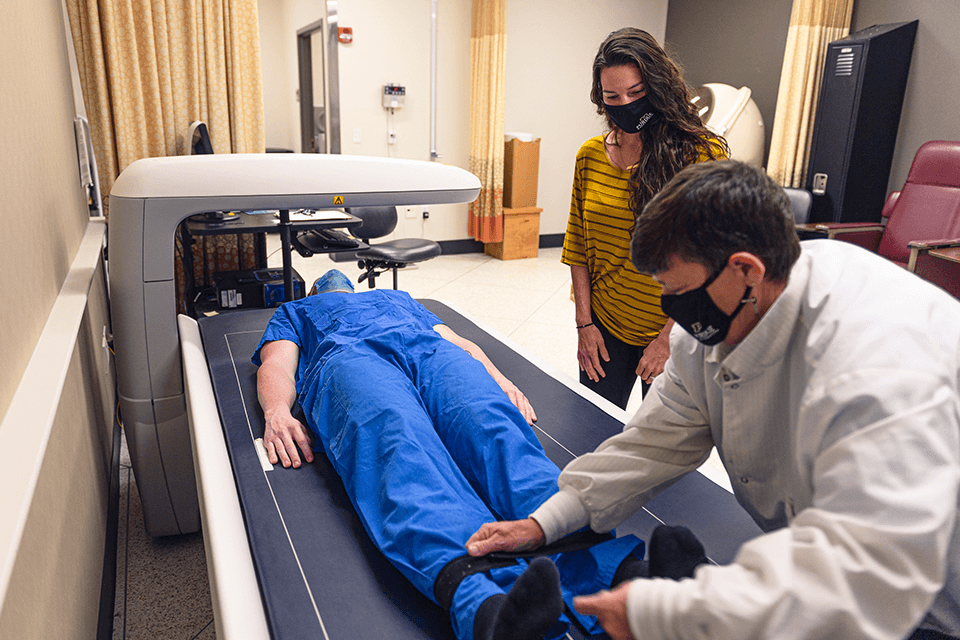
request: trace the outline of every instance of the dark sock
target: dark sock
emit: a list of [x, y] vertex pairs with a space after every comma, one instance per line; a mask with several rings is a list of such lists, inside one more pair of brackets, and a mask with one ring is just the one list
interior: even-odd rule
[[692, 532], [685, 527], [660, 525], [654, 529], [650, 538], [649, 551], [649, 571], [650, 577], [662, 577], [678, 580], [684, 577], [693, 577], [695, 569], [699, 565], [707, 563], [704, 547]]
[[483, 602], [477, 612], [474, 623], [474, 635], [476, 640], [539, 640], [557, 621], [563, 610], [558, 569], [548, 557], [537, 557], [530, 562], [528, 567], [515, 583], [508, 594], [492, 596]]
[[639, 558], [632, 553], [624, 559], [618, 567], [615, 573], [611, 585], [611, 589], [626, 581], [641, 578], [646, 578], [650, 577], [649, 570], [649, 563]]
[[507, 596], [506, 594], [498, 594], [489, 597], [481, 603], [475, 616], [474, 623], [474, 640], [486, 640], [491, 637], [493, 628], [497, 620], [497, 616]]

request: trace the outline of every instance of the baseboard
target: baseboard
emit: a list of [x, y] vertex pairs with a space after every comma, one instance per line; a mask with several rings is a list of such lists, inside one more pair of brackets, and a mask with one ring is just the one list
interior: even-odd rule
[[[471, 239], [463, 239], [461, 240], [455, 240], [437, 241], [441, 248], [442, 255], [449, 255], [473, 253], [484, 253], [484, 243]], [[564, 233], [558, 234], [545, 234], [539, 236], [539, 248], [554, 248], [563, 246]]]
[[97, 640], [110, 640], [114, 637], [113, 628], [115, 609], [118, 538], [119, 521], [121, 428], [118, 420], [114, 419], [113, 424], [111, 464], [109, 474], [109, 489], [102, 578], [98, 617]]
[[473, 239], [456, 240], [438, 241], [441, 248], [441, 255], [448, 255], [474, 253], [483, 253], [484, 249], [484, 244]]
[[565, 234], [561, 233], [557, 234], [550, 234], [540, 235], [539, 240], [539, 248], [553, 248], [562, 247]]

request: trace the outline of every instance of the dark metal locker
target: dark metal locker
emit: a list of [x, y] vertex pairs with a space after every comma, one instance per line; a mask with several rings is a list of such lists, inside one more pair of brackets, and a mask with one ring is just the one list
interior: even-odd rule
[[880, 220], [895, 146], [911, 57], [918, 21], [869, 27], [829, 44], [827, 52], [807, 174], [807, 189], [814, 194], [810, 222], [876, 222]]

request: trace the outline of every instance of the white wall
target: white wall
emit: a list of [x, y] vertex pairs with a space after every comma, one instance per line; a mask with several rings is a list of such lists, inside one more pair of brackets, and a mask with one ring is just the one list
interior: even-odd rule
[[540, 168], [538, 186], [538, 206], [542, 208], [540, 234], [564, 233], [569, 212], [575, 155], [583, 141], [602, 132], [605, 126], [590, 100], [592, 62], [600, 43], [612, 31], [625, 26], [634, 26], [646, 30], [661, 42], [665, 33], [667, 0], [618, 0], [586, 5], [575, 0], [508, 0], [508, 34], [505, 131], [529, 132], [540, 138]]
[[[5, 492], [0, 509], [0, 638], [90, 639], [96, 635], [108, 506], [113, 384], [108, 352], [100, 346], [107, 325], [107, 300], [98, 241], [86, 246], [89, 215], [79, 180], [73, 125], [75, 109], [60, 0], [1, 0], [0, 11], [0, 116], [4, 145], [0, 160], [0, 189], [4, 195], [0, 210], [0, 269], [6, 275], [0, 309], [0, 350], [4, 364], [0, 377], [0, 480]], [[64, 323], [63, 307], [72, 305], [78, 313]], [[73, 262], [82, 249], [86, 259]]]
[[263, 82], [266, 146], [289, 149], [299, 149], [299, 120], [295, 118], [291, 121], [288, 114], [290, 102], [296, 107], [294, 92], [296, 85], [290, 86], [290, 71], [293, 71], [293, 82], [296, 82], [297, 62], [296, 58], [295, 35], [285, 36], [283, 0], [258, 0], [259, 25], [261, 40], [261, 59]]
[[[641, 27], [663, 40], [668, 0], [612, 0], [589, 6], [569, 0], [509, 0], [508, 21], [505, 131], [527, 131], [541, 138], [538, 206], [542, 207], [541, 234], [564, 233], [575, 155], [580, 143], [603, 129], [589, 100], [590, 68], [597, 46], [610, 31], [628, 25]], [[430, 0], [339, 0], [339, 25], [353, 28], [354, 43], [339, 45], [341, 153], [429, 160], [430, 154]], [[326, 5], [318, 0], [260, 0], [267, 146], [299, 149], [299, 118], [295, 95], [297, 82], [295, 31], [323, 17]], [[471, 0], [439, 0], [438, 7], [437, 146], [443, 162], [466, 168], [469, 160], [470, 38]], [[428, 221], [419, 216], [402, 220], [397, 236], [453, 240], [467, 238], [467, 205], [432, 206]], [[381, 87], [389, 82], [406, 86], [405, 106], [394, 113], [395, 145], [387, 145], [387, 115], [381, 104]], [[354, 143], [354, 130], [359, 130], [360, 143]]]
[[887, 192], [902, 189], [917, 150], [925, 142], [933, 140], [960, 140], [960, 120], [957, 116], [956, 102], [960, 89], [960, 16], [956, 0], [857, 0], [854, 5], [851, 28], [853, 32], [875, 25], [920, 20], [912, 55], [896, 145]]

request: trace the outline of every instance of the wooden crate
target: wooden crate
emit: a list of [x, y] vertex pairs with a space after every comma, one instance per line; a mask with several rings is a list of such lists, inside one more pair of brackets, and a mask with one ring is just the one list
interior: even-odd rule
[[539, 244], [539, 220], [542, 209], [535, 207], [524, 207], [520, 208], [504, 208], [504, 241], [485, 244], [485, 253], [501, 260], [510, 260], [537, 257]]

